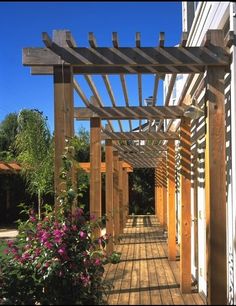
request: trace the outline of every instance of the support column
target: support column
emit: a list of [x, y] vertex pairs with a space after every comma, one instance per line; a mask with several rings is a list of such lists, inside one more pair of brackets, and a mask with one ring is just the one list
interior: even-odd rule
[[160, 161], [156, 169], [156, 185], [157, 183], [156, 190], [156, 203], [155, 205], [156, 209], [156, 213], [159, 223], [160, 221], [160, 226], [162, 226], [164, 225], [163, 220], [163, 188], [162, 171], [162, 165]]
[[171, 260], [176, 260], [176, 218], [175, 213], [176, 215], [175, 198], [175, 141], [173, 140], [169, 140], [168, 142], [167, 155], [167, 168], [168, 172], [167, 177], [167, 184], [168, 196], [167, 200], [168, 220], [168, 259]]
[[[225, 126], [225, 112], [224, 89], [224, 78], [225, 72], [224, 68], [216, 67], [208, 67], [207, 72], [207, 98], [206, 105], [207, 109], [206, 128], [205, 174], [206, 210], [206, 220], [207, 264], [207, 296], [208, 304], [215, 305], [227, 305], [227, 275], [226, 236], [226, 173], [226, 161]], [[211, 44], [220, 46], [224, 46], [224, 39], [223, 32], [219, 30], [210, 30]]]
[[118, 151], [113, 150], [113, 164], [114, 168], [113, 179], [113, 207], [114, 225], [114, 237], [115, 243], [118, 243], [118, 239], [120, 232], [119, 212], [119, 169], [118, 162], [119, 164], [118, 157]]
[[72, 68], [69, 66], [54, 66], [53, 70], [54, 72], [54, 116], [55, 144], [54, 167], [54, 178], [55, 198], [56, 208], [59, 204], [57, 200], [56, 200], [61, 191], [65, 187], [62, 185], [62, 181], [59, 176], [62, 163], [62, 156], [64, 152], [65, 144], [65, 140], [66, 136], [73, 137], [73, 114], [74, 110], [73, 103], [73, 77]]
[[120, 234], [123, 234], [123, 217], [124, 209], [123, 211], [124, 206], [123, 201], [123, 160], [119, 158], [119, 214], [120, 230]]
[[191, 293], [191, 158], [190, 119], [184, 117], [181, 119], [180, 130], [180, 153], [181, 157], [180, 168], [180, 182], [181, 204], [180, 233], [181, 237], [180, 248], [180, 288], [182, 293]]
[[[101, 118], [91, 118], [90, 121], [90, 214], [96, 217], [96, 219], [101, 217], [101, 213], [102, 209], [101, 204]], [[95, 238], [100, 236], [100, 229], [96, 229], [94, 233]]]
[[166, 159], [165, 157], [162, 161], [162, 183], [163, 201], [163, 221], [162, 221], [164, 229], [167, 229], [167, 170], [166, 163]]
[[129, 210], [129, 206], [128, 208], [129, 202], [129, 198], [128, 200], [129, 194], [128, 177], [128, 173], [126, 168], [124, 168], [123, 171], [123, 228], [125, 228], [128, 216]]
[[114, 249], [113, 238], [114, 233], [113, 224], [113, 174], [113, 153], [112, 140], [106, 140], [105, 158], [106, 164], [106, 214], [108, 219], [106, 222], [106, 233], [112, 236], [109, 241], [107, 245], [106, 250], [108, 255], [112, 254], [112, 253]]

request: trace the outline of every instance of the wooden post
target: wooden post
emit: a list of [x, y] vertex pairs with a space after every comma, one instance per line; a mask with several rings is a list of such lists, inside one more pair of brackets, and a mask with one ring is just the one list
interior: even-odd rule
[[73, 113], [74, 108], [73, 105], [73, 83], [72, 85], [73, 77], [72, 68], [69, 66], [54, 66], [54, 114], [55, 136], [55, 145], [54, 168], [54, 177], [55, 197], [56, 209], [59, 204], [57, 200], [56, 200], [61, 191], [64, 187], [64, 185], [59, 177], [62, 164], [62, 156], [64, 152], [65, 144], [65, 140], [66, 136], [73, 137], [73, 115], [71, 115], [71, 111]]
[[118, 151], [113, 150], [113, 165], [114, 169], [113, 178], [113, 207], [114, 225], [114, 235], [115, 243], [118, 243], [118, 239], [120, 232], [119, 213], [119, 178], [118, 155]]
[[128, 173], [126, 168], [124, 168], [123, 171], [123, 229], [125, 228], [128, 216], [129, 210], [129, 194], [128, 177]]
[[123, 160], [119, 158], [119, 214], [120, 230], [120, 234], [124, 233], [123, 232], [123, 207], [124, 209], [123, 200], [123, 165]]
[[191, 156], [190, 123], [190, 119], [182, 117], [180, 127], [180, 156], [181, 162], [180, 177], [181, 209], [180, 232], [181, 237], [180, 248], [180, 287], [182, 293], [191, 293], [191, 193]]
[[153, 170], [155, 171], [154, 180], [154, 198], [155, 214], [156, 218], [158, 218], [159, 220], [158, 213], [158, 203], [157, 199], [158, 195], [158, 179], [157, 175], [158, 175], [157, 173], [158, 169], [157, 167]]
[[[207, 91], [206, 104], [207, 110], [206, 127], [207, 125], [206, 134], [205, 169], [206, 214], [206, 219], [207, 265], [207, 296], [208, 304], [215, 305], [227, 305], [227, 275], [226, 236], [226, 176], [225, 171], [226, 167], [225, 138], [225, 114], [224, 81], [225, 69], [218, 67], [208, 67], [207, 72]], [[219, 30], [210, 30], [211, 44], [220, 46], [224, 46], [224, 39], [223, 32]]]
[[[90, 166], [91, 164], [90, 171], [90, 214], [94, 216], [96, 219], [101, 217], [101, 161], [101, 118], [91, 118], [90, 121]], [[100, 231], [101, 230], [97, 229], [93, 232], [95, 237], [100, 237]]]
[[167, 184], [168, 196], [167, 200], [168, 220], [168, 259], [171, 260], [176, 260], [176, 218], [175, 213], [176, 215], [175, 198], [175, 141], [173, 140], [169, 140], [168, 142], [167, 157], [167, 165], [168, 169], [167, 180]]
[[163, 225], [163, 189], [162, 172], [162, 165], [163, 164], [159, 163], [155, 171], [156, 175], [156, 194], [155, 192], [156, 198], [156, 202], [155, 206], [156, 210], [156, 214], [159, 222], [162, 227]]
[[166, 162], [166, 158], [163, 158], [162, 163], [162, 183], [163, 201], [162, 209], [163, 211], [163, 222], [162, 220], [163, 228], [166, 229], [167, 229], [167, 171]]
[[107, 254], [110, 255], [113, 251], [114, 247], [113, 240], [114, 231], [113, 226], [113, 153], [112, 140], [106, 140], [105, 156], [106, 164], [106, 214], [108, 219], [106, 222], [106, 233], [112, 235], [112, 236], [109, 241], [106, 248]]

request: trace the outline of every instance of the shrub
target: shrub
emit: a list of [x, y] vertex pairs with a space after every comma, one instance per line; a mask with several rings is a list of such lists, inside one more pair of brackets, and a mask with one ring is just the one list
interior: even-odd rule
[[[104, 264], [110, 261], [105, 252], [105, 247], [108, 240], [107, 234], [96, 239], [93, 235], [94, 228], [100, 226], [101, 220], [91, 220], [91, 216], [85, 215], [82, 207], [75, 208], [72, 213], [71, 207], [77, 196], [72, 187], [71, 182], [67, 175], [71, 167], [71, 160], [67, 157], [70, 152], [70, 146], [63, 157], [63, 166], [62, 178], [65, 180], [66, 188], [59, 197], [60, 203], [56, 213], [48, 206], [45, 207], [44, 219], [40, 220], [33, 210], [27, 211], [29, 220], [19, 223], [19, 234], [14, 242], [9, 240], [8, 247], [5, 251], [7, 256], [3, 258], [0, 264], [0, 302], [6, 304], [24, 305], [31, 304], [49, 304], [58, 305], [71, 304], [82, 305], [101, 304], [105, 303], [104, 292], [108, 287], [103, 281]], [[111, 261], [117, 262], [117, 256], [112, 254]]]

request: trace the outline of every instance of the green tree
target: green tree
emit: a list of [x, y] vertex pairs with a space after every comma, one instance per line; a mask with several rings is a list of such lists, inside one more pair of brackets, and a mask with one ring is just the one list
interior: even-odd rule
[[29, 194], [37, 194], [38, 200], [38, 213], [40, 219], [41, 213], [41, 208], [43, 200], [43, 196], [49, 193], [53, 192], [53, 144], [49, 129], [47, 125], [47, 118], [44, 117], [42, 112], [35, 110], [31, 110], [23, 109], [18, 116], [18, 133], [16, 137], [15, 146], [18, 153], [17, 160], [21, 163], [22, 169], [22, 173], [26, 180], [28, 187]]
[[[74, 148], [74, 157], [76, 161], [81, 162], [89, 162], [90, 160], [90, 136], [88, 131], [83, 128], [81, 128], [78, 132], [73, 138], [71, 143]], [[77, 172], [77, 178], [78, 194], [79, 196], [78, 201], [84, 204], [85, 206], [85, 211], [89, 211], [89, 175], [81, 169], [80, 168]]]
[[154, 211], [154, 169], [150, 168], [145, 168], [147, 169], [134, 169], [133, 173], [130, 173], [130, 184], [132, 192], [131, 193], [131, 200], [130, 198], [131, 205], [130, 210], [136, 214], [140, 214], [153, 213]]
[[14, 145], [15, 139], [17, 132], [17, 125], [18, 127], [17, 118], [17, 113], [9, 113], [0, 124], [0, 160], [8, 161], [11, 160], [15, 159], [16, 155], [16, 153], [14, 149]]

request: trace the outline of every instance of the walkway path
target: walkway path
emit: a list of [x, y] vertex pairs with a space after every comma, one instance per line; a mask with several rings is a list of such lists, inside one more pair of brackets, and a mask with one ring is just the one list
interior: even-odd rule
[[206, 304], [203, 298], [197, 292], [196, 288], [192, 287], [192, 294], [181, 294], [179, 283], [179, 256], [176, 261], [172, 262], [168, 261], [167, 252], [167, 244], [166, 237], [159, 225], [155, 216], [136, 216], [129, 219], [124, 230], [124, 235], [119, 245], [117, 247], [115, 251], [122, 252], [121, 262], [115, 265], [111, 264], [106, 266], [105, 279], [110, 281], [114, 286], [110, 292], [108, 299], [108, 305], [202, 305]]

